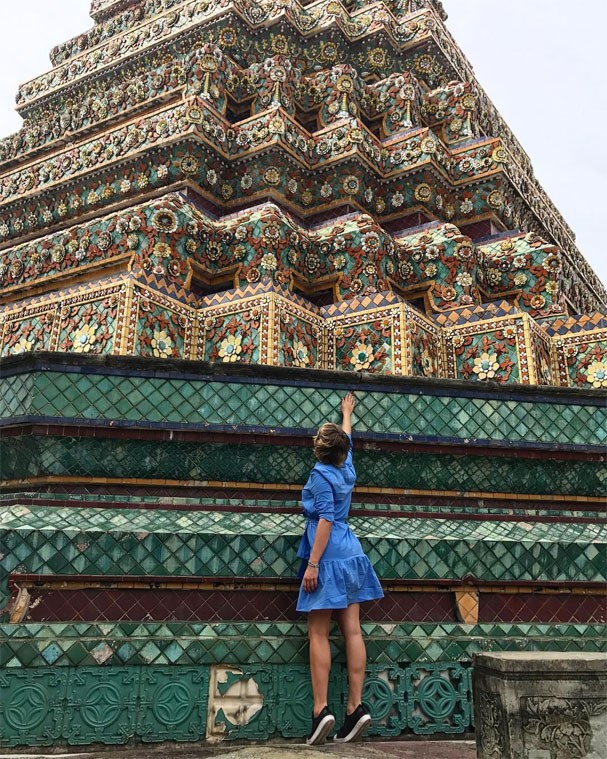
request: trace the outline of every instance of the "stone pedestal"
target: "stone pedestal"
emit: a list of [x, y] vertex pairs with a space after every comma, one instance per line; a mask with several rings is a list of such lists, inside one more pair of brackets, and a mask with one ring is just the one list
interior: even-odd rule
[[607, 658], [604, 654], [566, 653], [530, 653], [481, 654], [475, 657], [473, 680], [478, 759], [572, 759], [576, 758], [603, 759], [607, 756]]

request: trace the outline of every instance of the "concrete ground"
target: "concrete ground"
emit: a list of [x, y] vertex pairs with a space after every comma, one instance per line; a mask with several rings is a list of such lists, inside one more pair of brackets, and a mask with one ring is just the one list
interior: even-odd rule
[[329, 759], [333, 757], [345, 759], [476, 759], [475, 743], [468, 741], [412, 741], [400, 742], [366, 741], [352, 744], [338, 745], [328, 743], [321, 747], [310, 747], [300, 744], [265, 744], [241, 746], [229, 745], [214, 746], [191, 744], [168, 744], [118, 748], [105, 747], [74, 751], [68, 754], [65, 749], [59, 749], [55, 754], [46, 749], [26, 753], [22, 750], [0, 754], [0, 759], [273, 759]]

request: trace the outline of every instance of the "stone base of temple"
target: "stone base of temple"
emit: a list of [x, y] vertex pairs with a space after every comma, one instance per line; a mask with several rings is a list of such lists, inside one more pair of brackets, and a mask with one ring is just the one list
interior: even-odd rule
[[504, 654], [481, 654], [475, 657], [474, 685], [478, 759], [487, 759], [491, 757], [541, 759], [570, 756], [591, 759], [603, 759], [607, 753], [607, 659], [604, 654], [575, 653], [559, 654], [521, 652]]
[[[4, 360], [2, 367], [3, 441], [0, 504], [1, 583], [0, 666], [0, 745], [7, 746], [122, 744], [133, 742], [301, 739], [308, 730], [310, 695], [305, 618], [295, 611], [298, 563], [296, 551], [303, 524], [297, 499], [313, 460], [309, 439], [320, 422], [337, 418], [340, 396], [353, 387], [358, 400], [354, 439], [358, 478], [350, 520], [384, 585], [385, 598], [363, 609], [369, 667], [364, 696], [374, 718], [371, 737], [466, 736], [473, 730], [471, 663], [475, 653], [486, 651], [606, 652], [603, 520], [605, 404], [596, 394], [571, 389], [458, 385], [448, 381], [239, 366], [129, 358], [28, 354]], [[331, 705], [341, 714], [347, 685], [342, 645], [334, 636]]]

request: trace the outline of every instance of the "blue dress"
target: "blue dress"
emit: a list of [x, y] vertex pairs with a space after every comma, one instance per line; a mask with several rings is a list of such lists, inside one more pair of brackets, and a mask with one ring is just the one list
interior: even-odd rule
[[307, 519], [306, 529], [301, 541], [297, 555], [307, 563], [315, 537], [319, 519], [324, 519], [333, 523], [328, 543], [320, 561], [317, 590], [309, 593], [300, 588], [296, 611], [306, 612], [322, 609], [343, 609], [352, 604], [384, 597], [381, 586], [369, 560], [347, 522], [356, 475], [352, 460], [352, 442], [345, 463], [340, 467], [328, 464], [316, 463], [302, 492], [303, 511]]

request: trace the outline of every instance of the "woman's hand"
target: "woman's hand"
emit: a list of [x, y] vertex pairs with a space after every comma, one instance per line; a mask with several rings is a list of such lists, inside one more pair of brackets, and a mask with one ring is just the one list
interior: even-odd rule
[[341, 401], [341, 409], [343, 415], [350, 415], [352, 412], [356, 404], [356, 400], [352, 392], [348, 392]]
[[304, 574], [302, 583], [304, 591], [310, 593], [316, 590], [318, 585], [318, 569], [308, 566]]
[[352, 392], [348, 392], [345, 397], [341, 400], [342, 420], [342, 428], [344, 432], [350, 435], [352, 431], [351, 415], [355, 405], [356, 405], [356, 400]]

